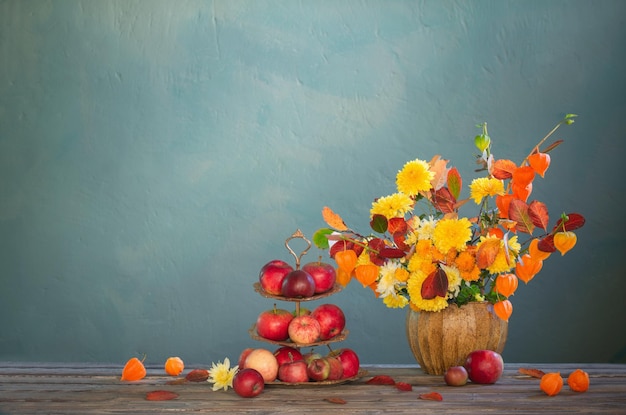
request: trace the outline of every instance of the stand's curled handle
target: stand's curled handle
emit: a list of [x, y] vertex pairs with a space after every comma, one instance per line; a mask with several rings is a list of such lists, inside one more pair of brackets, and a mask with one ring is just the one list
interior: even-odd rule
[[[301, 258], [308, 252], [312, 245], [310, 241], [303, 234], [299, 228], [290, 237], [286, 239], [285, 244], [286, 247], [289, 251], [294, 257], [296, 262], [296, 269], [299, 269], [300, 267]], [[297, 238], [302, 239], [307, 243], [307, 246], [298, 256], [289, 245], [290, 241]]]

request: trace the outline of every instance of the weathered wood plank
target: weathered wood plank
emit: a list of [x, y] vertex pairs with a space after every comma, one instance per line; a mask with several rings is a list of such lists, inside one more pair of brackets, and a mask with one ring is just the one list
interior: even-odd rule
[[[148, 367], [148, 376], [142, 381], [130, 383], [119, 381], [122, 365], [18, 363], [0, 363], [0, 413], [17, 414], [23, 413], [76, 414], [168, 413], [291, 414], [357, 414], [436, 412], [443, 414], [467, 414], [481, 412], [497, 414], [565, 413], [626, 414], [626, 365], [596, 364], [591, 365], [571, 364], [507, 364], [502, 378], [494, 385], [479, 385], [471, 384], [461, 387], [447, 387], [440, 376], [425, 375], [418, 367], [367, 366], [368, 376], [352, 383], [334, 386], [299, 388], [279, 386], [268, 386], [263, 394], [253, 399], [241, 399], [232, 390], [212, 392], [208, 383], [166, 384], [173, 378], [163, 375], [162, 367]], [[549, 398], [539, 390], [539, 380], [518, 373], [518, 367], [534, 367], [547, 371], [559, 371], [565, 376], [578, 367], [587, 371], [591, 378], [591, 389], [583, 394], [571, 392], [566, 386], [560, 394]], [[403, 392], [392, 386], [367, 385], [366, 380], [378, 374], [390, 375], [397, 381], [413, 384], [413, 392]], [[178, 394], [180, 398], [170, 401], [152, 402], [145, 399], [146, 393], [159, 389], [168, 390]], [[442, 402], [419, 400], [419, 393], [437, 391], [444, 397]], [[333, 404], [324, 399], [334, 397], [345, 399], [346, 405]]]

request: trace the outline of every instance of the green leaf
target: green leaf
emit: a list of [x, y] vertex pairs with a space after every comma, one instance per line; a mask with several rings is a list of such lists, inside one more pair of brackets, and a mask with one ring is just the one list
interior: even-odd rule
[[321, 249], [329, 249], [329, 242], [327, 236], [335, 232], [331, 229], [327, 228], [321, 228], [316, 231], [313, 235], [312, 240], [317, 247]]
[[387, 219], [384, 215], [376, 214], [375, 214], [372, 219], [370, 223], [371, 228], [376, 232], [381, 234], [386, 232], [388, 228], [388, 223]]

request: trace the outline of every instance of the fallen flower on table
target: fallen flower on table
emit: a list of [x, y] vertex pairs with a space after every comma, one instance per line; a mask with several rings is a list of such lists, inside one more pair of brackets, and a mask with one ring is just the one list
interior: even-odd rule
[[194, 369], [187, 374], [185, 379], [188, 381], [193, 382], [203, 382], [208, 380], [210, 374], [208, 370], [202, 369]]
[[396, 383], [394, 379], [387, 375], [377, 375], [366, 381], [366, 384], [373, 385], [395, 385]]
[[530, 368], [519, 368], [518, 371], [522, 374], [536, 378], [542, 379], [540, 378], [546, 373], [538, 369]]
[[233, 386], [233, 379], [238, 370], [238, 366], [231, 368], [229, 359], [225, 358], [223, 362], [213, 363], [211, 368], [209, 372], [210, 373], [208, 381], [213, 384], [213, 391], [218, 391], [216, 390], [222, 389], [226, 391], [228, 388]]
[[153, 401], [161, 401], [170, 400], [178, 398], [179, 395], [173, 392], [164, 390], [158, 390], [156, 391], [148, 392], [146, 395], [146, 400]]
[[338, 397], [326, 397], [328, 398], [324, 398], [324, 400], [330, 403], [337, 404], [345, 404], [348, 402], [343, 399]]
[[428, 393], [424, 393], [419, 395], [419, 399], [425, 400], [442, 401], [443, 401], [443, 398], [441, 394], [437, 392], [430, 392]]

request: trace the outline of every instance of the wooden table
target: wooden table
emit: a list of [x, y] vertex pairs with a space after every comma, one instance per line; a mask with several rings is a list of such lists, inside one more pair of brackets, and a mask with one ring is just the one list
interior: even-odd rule
[[[32, 363], [0, 363], [0, 414], [122, 414], [161, 413], [288, 414], [388, 414], [421, 413], [456, 414], [527, 414], [550, 413], [626, 414], [626, 364], [506, 364], [502, 378], [494, 385], [467, 384], [461, 387], [446, 386], [441, 376], [427, 375], [417, 366], [365, 366], [368, 375], [353, 382], [341, 385], [308, 387], [269, 386], [256, 398], [241, 398], [231, 390], [212, 392], [210, 384], [190, 382], [176, 385], [167, 384], [172, 378], [165, 375], [161, 367], [148, 367], [148, 375], [144, 380], [131, 383], [119, 381], [122, 365]], [[571, 392], [566, 384], [559, 395], [550, 398], [539, 389], [539, 380], [519, 373], [520, 367], [541, 369], [546, 372], [559, 371], [565, 377], [577, 367], [589, 372], [591, 382], [589, 391], [582, 393]], [[365, 382], [376, 375], [390, 375], [395, 381], [410, 383], [413, 391], [401, 391], [393, 386], [370, 385]], [[156, 390], [167, 390], [179, 394], [177, 399], [166, 401], [148, 401], [145, 394]], [[443, 397], [442, 401], [421, 400], [418, 395], [438, 391]], [[338, 398], [344, 400], [344, 404], [328, 402], [327, 398]]]

